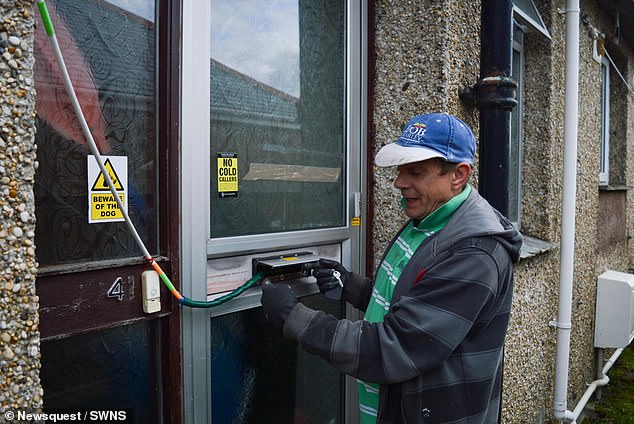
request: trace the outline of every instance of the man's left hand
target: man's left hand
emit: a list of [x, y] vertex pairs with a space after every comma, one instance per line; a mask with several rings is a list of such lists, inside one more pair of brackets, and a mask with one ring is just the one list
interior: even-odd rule
[[264, 312], [268, 320], [272, 322], [279, 331], [283, 332], [284, 325], [291, 311], [297, 303], [297, 298], [288, 284], [273, 284], [266, 279], [262, 284], [262, 294], [261, 301]]

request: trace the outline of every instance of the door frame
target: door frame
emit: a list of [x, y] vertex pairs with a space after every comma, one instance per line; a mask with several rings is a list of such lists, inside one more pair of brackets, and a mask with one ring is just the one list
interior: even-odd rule
[[[180, 313], [169, 290], [161, 289], [161, 312], [149, 315], [142, 311], [141, 274], [147, 266], [145, 258], [139, 257], [76, 264], [41, 267], [38, 271], [36, 289], [39, 299], [40, 336], [42, 342], [129, 324], [145, 320], [159, 320], [161, 379], [161, 392], [170, 394], [162, 397], [162, 413], [164, 422], [182, 422], [182, 363]], [[178, 290], [180, 271], [180, 226], [172, 224], [179, 215], [179, 179], [180, 51], [181, 7], [180, 0], [158, 1], [156, 51], [157, 56], [156, 67], [156, 121], [159, 201], [158, 228], [160, 235], [159, 252], [155, 258], [166, 273], [172, 277], [172, 282]], [[107, 299], [105, 295], [112, 283], [119, 277], [123, 279], [125, 292], [121, 301], [114, 299]]]
[[[207, 260], [219, 257], [252, 253], [250, 246], [257, 244], [257, 251], [300, 248], [304, 246], [339, 242], [342, 252], [342, 261], [349, 269], [365, 272], [367, 210], [364, 206], [367, 192], [366, 144], [367, 114], [367, 1], [353, 0], [347, 2], [346, 112], [347, 186], [346, 223], [345, 227], [282, 234], [227, 238], [220, 243], [207, 239], [210, 226], [210, 70], [210, 53], [209, 20], [211, 9], [209, 2], [183, 2], [182, 16], [181, 145], [181, 265], [182, 294], [193, 299], [207, 299]], [[184, 422], [212, 422], [211, 402], [211, 316], [229, 311], [182, 308], [183, 396]], [[354, 422], [359, 413], [348, 405], [357, 404], [353, 379], [346, 379], [346, 422]], [[351, 223], [356, 207], [361, 213], [361, 225]], [[347, 308], [349, 318], [359, 318], [358, 313]], [[259, 303], [259, 295], [250, 301], [252, 307]]]

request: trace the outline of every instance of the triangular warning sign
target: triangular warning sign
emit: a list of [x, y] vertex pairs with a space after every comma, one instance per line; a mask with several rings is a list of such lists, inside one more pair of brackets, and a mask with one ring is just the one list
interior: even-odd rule
[[[124, 188], [119, 179], [111, 163], [110, 164], [110, 159], [106, 159], [104, 165], [117, 191], [123, 191]], [[104, 176], [103, 172], [100, 171], [90, 191], [110, 191], [109, 187]]]

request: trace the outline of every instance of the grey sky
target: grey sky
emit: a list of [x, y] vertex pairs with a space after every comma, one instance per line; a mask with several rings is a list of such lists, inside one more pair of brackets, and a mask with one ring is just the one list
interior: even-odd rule
[[142, 0], [106, 0], [107, 2], [115, 5], [129, 11], [150, 21], [154, 21], [154, 1]]
[[[227, 66], [288, 94], [299, 97], [300, 93], [299, 80], [299, 37], [298, 0], [214, 0], [211, 4], [211, 57]], [[107, 0], [108, 2], [154, 22], [154, 1], [146, 0]]]
[[211, 11], [211, 58], [268, 85], [299, 98], [299, 29], [297, 0], [260, 1], [246, 0], [217, 0], [212, 2]]

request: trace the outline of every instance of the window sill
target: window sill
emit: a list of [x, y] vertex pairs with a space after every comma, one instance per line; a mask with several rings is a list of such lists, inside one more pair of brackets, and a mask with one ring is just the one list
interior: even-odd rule
[[599, 185], [599, 191], [626, 191], [633, 188], [630, 186], [622, 184], [608, 184], [606, 185]]
[[[37, 276], [39, 277], [44, 276], [59, 275], [80, 272], [101, 270], [127, 266], [142, 265], [146, 265], [149, 263], [142, 255], [134, 257], [93, 261], [88, 260], [84, 262], [67, 263], [61, 264], [39, 266]], [[158, 256], [154, 258], [159, 264], [170, 260], [166, 257], [162, 256]]]
[[520, 253], [520, 261], [544, 253], [551, 251], [559, 247], [558, 243], [544, 241], [539, 239], [522, 234], [523, 241]]

